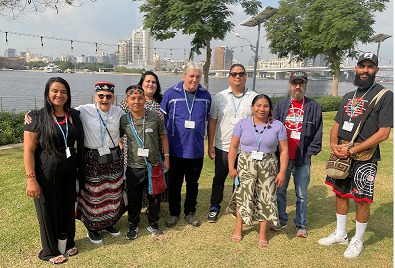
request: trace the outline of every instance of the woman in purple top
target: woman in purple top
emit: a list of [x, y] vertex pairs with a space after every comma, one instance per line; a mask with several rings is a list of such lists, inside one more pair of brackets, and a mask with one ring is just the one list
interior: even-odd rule
[[[278, 211], [276, 201], [276, 186], [280, 187], [284, 184], [286, 169], [288, 162], [288, 150], [286, 129], [280, 121], [273, 120], [272, 113], [272, 104], [270, 99], [267, 95], [261, 94], [253, 99], [252, 105], [253, 117], [242, 119], [236, 124], [233, 133], [230, 146], [228, 163], [229, 169], [229, 174], [235, 182], [235, 189], [234, 196], [237, 206], [237, 224], [232, 239], [237, 242], [242, 241], [242, 230], [243, 220], [246, 224], [251, 225], [253, 221], [259, 221], [260, 226], [258, 247], [265, 249], [268, 245], [266, 235], [267, 220], [272, 220], [276, 225], [278, 221]], [[237, 170], [233, 168], [237, 154], [238, 147], [241, 143], [241, 151], [238, 161]], [[277, 171], [278, 161], [275, 155], [278, 146], [280, 154], [280, 172]]]

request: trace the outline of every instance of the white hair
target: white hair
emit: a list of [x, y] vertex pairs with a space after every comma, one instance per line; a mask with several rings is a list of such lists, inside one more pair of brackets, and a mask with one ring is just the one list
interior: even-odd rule
[[202, 77], [203, 75], [203, 71], [202, 67], [200, 63], [192, 62], [190, 62], [185, 66], [183, 74], [185, 75], [191, 70], [198, 70], [200, 73]]

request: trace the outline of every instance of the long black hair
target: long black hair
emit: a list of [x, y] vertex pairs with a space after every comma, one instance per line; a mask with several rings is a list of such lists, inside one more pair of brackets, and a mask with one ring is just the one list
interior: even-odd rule
[[255, 96], [252, 102], [251, 108], [253, 105], [254, 107], [254, 105], [258, 100], [263, 98], [267, 100], [269, 104], [270, 110], [269, 116], [272, 116], [272, 112], [273, 108], [271, 99], [270, 98], [270, 97], [265, 94], [260, 94], [256, 96]]
[[150, 71], [147, 71], [142, 74], [142, 75], [139, 82], [138, 81], [138, 85], [142, 87], [143, 82], [146, 76], [149, 75], [154, 76], [156, 80], [156, 83], [157, 87], [153, 97], [154, 99], [155, 100], [160, 104], [163, 98], [163, 96], [161, 93], [161, 89], [158, 77], [154, 72]]
[[64, 111], [70, 113], [71, 97], [70, 87], [67, 81], [60, 77], [53, 77], [49, 78], [45, 86], [44, 97], [44, 107], [39, 111], [39, 115], [37, 118], [37, 123], [35, 126], [35, 131], [37, 134], [37, 140], [41, 147], [47, 152], [52, 155], [59, 154], [56, 148], [56, 144], [55, 142], [57, 134], [57, 126], [53, 123], [53, 119], [51, 111], [54, 111], [54, 107], [49, 97], [49, 91], [52, 84], [56, 82], [63, 84], [66, 88], [67, 92], [67, 100], [64, 106]]

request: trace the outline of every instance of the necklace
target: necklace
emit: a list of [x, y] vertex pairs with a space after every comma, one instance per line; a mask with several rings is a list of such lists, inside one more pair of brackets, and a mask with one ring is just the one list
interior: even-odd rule
[[144, 118], [143, 123], [138, 124], [134, 123], [132, 114], [131, 113], [130, 111], [129, 114], [129, 115], [135, 126], [142, 126], [144, 122], [145, 123], [147, 119], [148, 110], [145, 110], [145, 114]]
[[273, 119], [272, 116], [268, 116], [266, 125], [265, 126], [263, 130], [262, 131], [258, 131], [256, 127], [256, 125], [254, 121], [254, 117], [253, 120], [253, 125], [256, 133], [261, 134], [266, 130], [264, 129], [270, 129], [271, 127], [270, 123], [271, 124], [273, 123]]

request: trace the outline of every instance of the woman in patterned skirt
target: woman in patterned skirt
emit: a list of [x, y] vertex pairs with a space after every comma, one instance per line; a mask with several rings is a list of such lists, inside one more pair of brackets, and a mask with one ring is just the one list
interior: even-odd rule
[[[110, 159], [107, 155], [116, 155], [117, 153], [121, 156], [119, 149], [120, 134], [119, 133], [120, 117], [125, 114], [120, 108], [113, 105], [114, 97], [114, 84], [102, 81], [95, 84], [95, 104], [82, 105], [76, 108], [80, 113], [80, 117], [83, 124], [85, 136], [85, 182], [83, 187], [77, 197], [78, 204], [76, 217], [83, 222], [88, 231], [87, 235], [91, 242], [95, 244], [102, 243], [102, 239], [98, 231], [105, 231], [114, 236], [120, 235], [120, 231], [112, 227], [121, 217], [125, 211], [125, 205], [123, 197], [126, 194], [123, 181], [124, 179], [123, 159], [115, 157]], [[103, 158], [107, 160], [102, 161]]]
[[[161, 119], [164, 120], [163, 115], [160, 111], [160, 107], [163, 96], [161, 93], [161, 89], [158, 77], [155, 73], [150, 71], [145, 71], [142, 75], [138, 84], [138, 85], [142, 87], [144, 91], [146, 101], [145, 106], [146, 109], [158, 112]], [[126, 136], [122, 138], [123, 149], [125, 162], [125, 167], [127, 160], [127, 140]], [[126, 113], [130, 113], [130, 110], [126, 103], [125, 98], [119, 103], [119, 107]], [[161, 203], [168, 202], [168, 198], [169, 194], [167, 187], [166, 189], [161, 195]], [[144, 189], [143, 198], [143, 204], [148, 206], [148, 202], [147, 193], [146, 189]], [[165, 175], [166, 184], [169, 185], [169, 181], [170, 177], [169, 172], [166, 172]], [[164, 161], [164, 156], [160, 145], [161, 156]], [[148, 214], [148, 207], [147, 208], [146, 214]]]
[[[267, 95], [261, 94], [253, 99], [252, 106], [253, 116], [248, 118], [242, 119], [236, 124], [233, 133], [230, 146], [228, 163], [229, 167], [229, 174], [236, 184], [234, 195], [237, 203], [237, 224], [232, 239], [237, 242], [242, 241], [242, 228], [243, 222], [249, 225], [254, 221], [259, 221], [260, 228], [258, 247], [265, 248], [269, 245], [266, 236], [266, 231], [267, 221], [272, 220], [276, 225], [278, 221], [278, 211], [276, 201], [276, 187], [280, 187], [284, 184], [286, 169], [288, 161], [288, 156], [287, 135], [286, 130], [281, 122], [273, 119], [272, 114], [272, 104], [270, 99]], [[238, 159], [237, 172], [234, 166], [238, 148], [241, 143], [241, 152]], [[277, 172], [278, 161], [275, 154], [278, 145], [280, 156], [280, 171]]]

